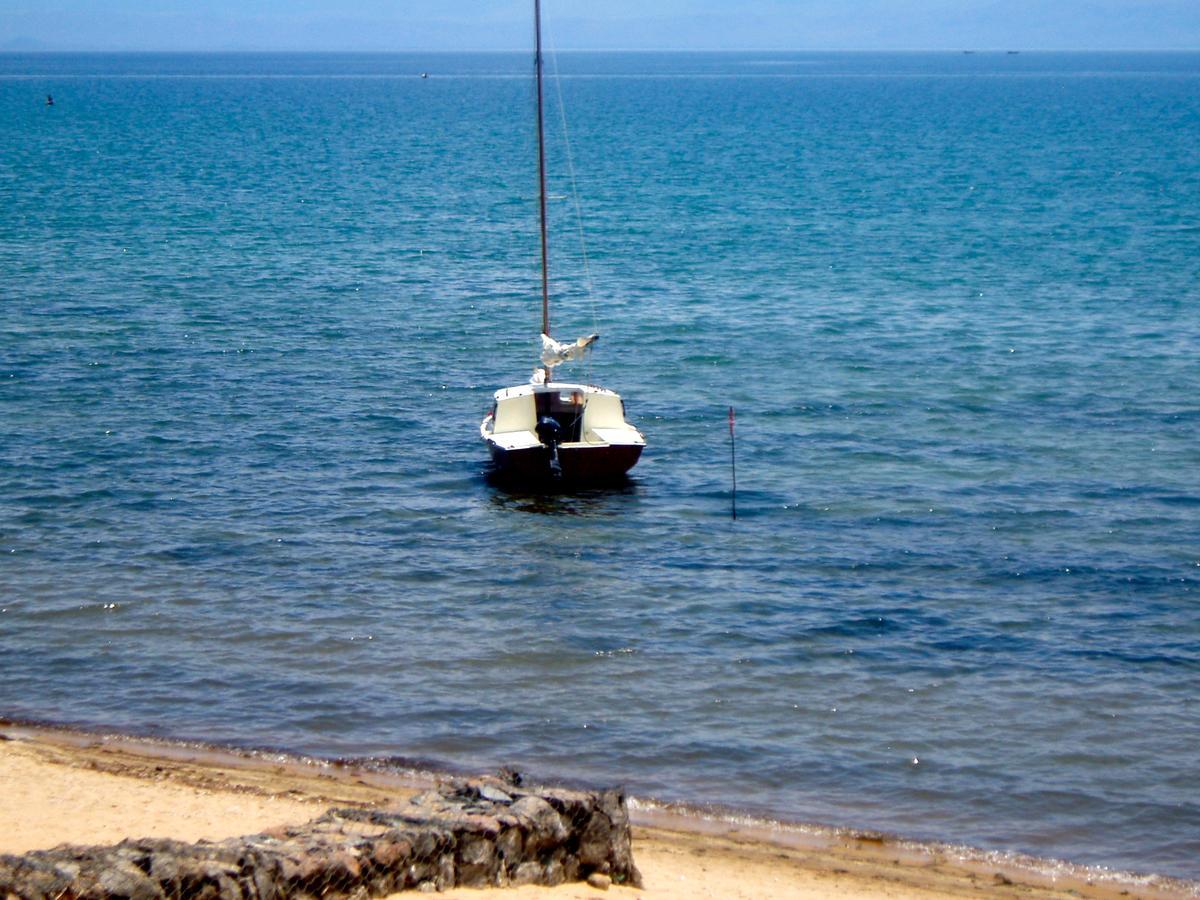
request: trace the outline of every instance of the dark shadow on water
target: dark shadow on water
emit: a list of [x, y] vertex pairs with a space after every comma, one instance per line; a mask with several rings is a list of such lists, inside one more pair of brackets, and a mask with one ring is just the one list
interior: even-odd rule
[[545, 515], [587, 516], [610, 515], [627, 506], [630, 499], [637, 497], [640, 489], [637, 481], [627, 476], [601, 483], [574, 484], [548, 479], [538, 483], [518, 482], [500, 475], [490, 468], [483, 475], [483, 483], [492, 493], [490, 500], [493, 505], [500, 508]]

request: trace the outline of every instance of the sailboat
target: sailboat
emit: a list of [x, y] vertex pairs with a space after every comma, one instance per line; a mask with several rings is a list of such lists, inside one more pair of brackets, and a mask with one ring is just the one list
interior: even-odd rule
[[638, 461], [646, 444], [643, 434], [626, 420], [623, 401], [616, 392], [595, 385], [556, 380], [554, 368], [588, 353], [599, 335], [590, 335], [566, 344], [551, 337], [546, 175], [543, 100], [543, 67], [540, 0], [534, 1], [541, 269], [542, 319], [540, 364], [529, 383], [496, 390], [492, 407], [481, 423], [480, 434], [489, 449], [497, 475], [526, 484], [556, 481], [578, 484], [611, 481], [623, 477]]

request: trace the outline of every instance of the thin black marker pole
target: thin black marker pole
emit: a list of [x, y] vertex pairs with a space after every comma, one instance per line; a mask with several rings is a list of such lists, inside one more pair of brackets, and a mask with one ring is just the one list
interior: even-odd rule
[[731, 460], [732, 489], [731, 498], [731, 519], [736, 521], [737, 516], [736, 505], [736, 466], [735, 433], [735, 417], [734, 408], [730, 405], [728, 417], [730, 438]]

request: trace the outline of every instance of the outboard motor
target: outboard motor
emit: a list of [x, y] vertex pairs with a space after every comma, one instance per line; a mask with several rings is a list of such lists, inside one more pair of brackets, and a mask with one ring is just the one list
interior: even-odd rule
[[558, 421], [550, 415], [544, 415], [539, 418], [535, 427], [535, 432], [542, 444], [549, 449], [549, 463], [551, 475], [558, 475], [561, 471], [557, 452], [559, 443], [561, 439], [561, 427]]
[[561, 428], [559, 422], [551, 416], [546, 415], [539, 418], [537, 422], [535, 431], [540, 441], [554, 453], [561, 438]]

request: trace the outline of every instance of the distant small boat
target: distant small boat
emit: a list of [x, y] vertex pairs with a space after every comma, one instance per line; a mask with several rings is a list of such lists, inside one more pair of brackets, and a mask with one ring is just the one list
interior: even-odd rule
[[535, 484], [554, 480], [573, 484], [609, 482], [621, 478], [637, 463], [646, 443], [640, 431], [626, 421], [622, 398], [613, 391], [593, 385], [554, 381], [553, 367], [583, 356], [599, 337], [593, 334], [570, 343], [560, 343], [550, 336], [545, 147], [543, 120], [543, 75], [540, 12], [540, 0], [534, 2], [536, 48], [535, 59], [537, 114], [542, 301], [541, 366], [535, 369], [532, 382], [495, 391], [493, 406], [480, 424], [480, 436], [487, 445], [497, 474], [507, 480]]
[[428, 79], [429, 76], [427, 72], [421, 72], [419, 76], [423, 79]]
[[47, 94], [46, 99], [46, 106], [54, 106], [55, 104], [53, 97], [49, 94]]
[[1020, 51], [1014, 50], [1009, 50], [1008, 52], [1007, 50], [1007, 55], [1018, 55]]

